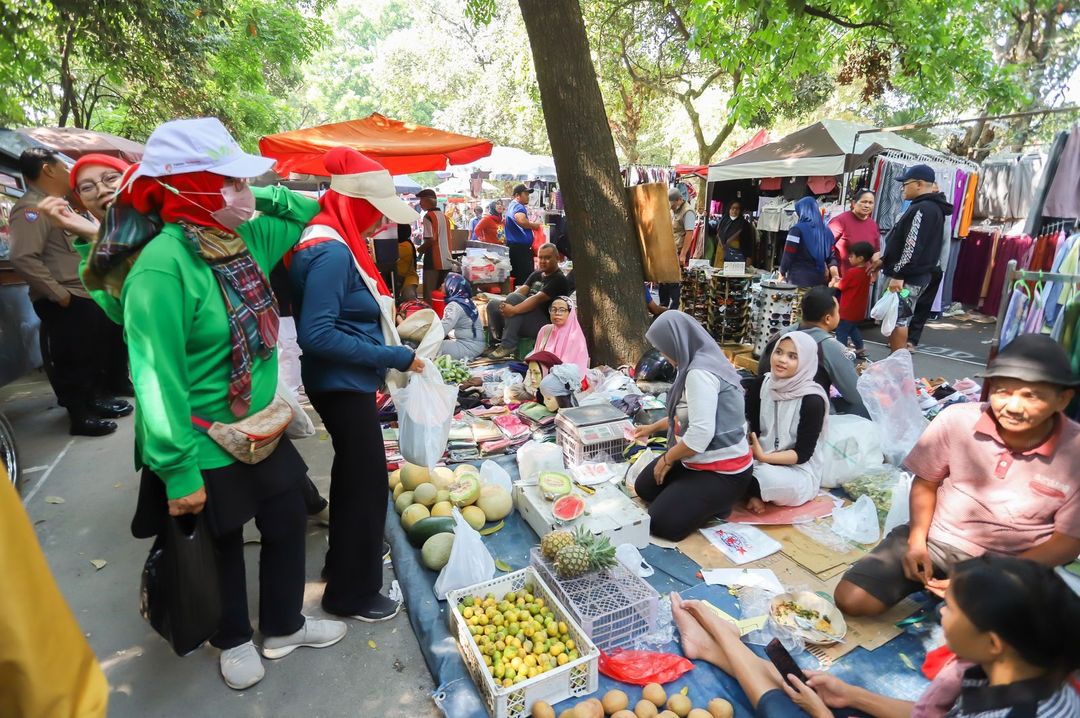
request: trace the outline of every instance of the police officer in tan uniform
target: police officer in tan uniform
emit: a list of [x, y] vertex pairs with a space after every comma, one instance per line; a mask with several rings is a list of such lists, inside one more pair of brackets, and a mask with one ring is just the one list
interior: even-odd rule
[[115, 432], [117, 425], [112, 419], [128, 415], [134, 410], [130, 403], [110, 397], [106, 390], [107, 360], [111, 353], [106, 337], [108, 320], [83, 286], [79, 274], [79, 257], [72, 245], [74, 237], [53, 224], [37, 205], [48, 196], [65, 196], [69, 189], [68, 169], [56, 153], [45, 148], [36, 147], [25, 150], [20, 157], [20, 168], [29, 190], [15, 203], [10, 214], [11, 264], [29, 285], [30, 298], [41, 321], [42, 352], [47, 373], [60, 405], [67, 409], [71, 421], [70, 430], [73, 435], [100, 436]]

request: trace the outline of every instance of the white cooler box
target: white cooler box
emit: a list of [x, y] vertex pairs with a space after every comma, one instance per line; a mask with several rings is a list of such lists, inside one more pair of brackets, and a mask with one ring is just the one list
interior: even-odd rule
[[604, 484], [594, 487], [597, 493], [589, 495], [575, 489], [576, 493], [586, 501], [586, 512], [579, 518], [564, 525], [556, 521], [551, 512], [552, 502], [545, 500], [537, 486], [515, 483], [513, 493], [515, 507], [530, 526], [541, 538], [556, 529], [574, 530], [579, 526], [584, 526], [595, 534], [607, 536], [614, 546], [628, 542], [641, 550], [649, 545], [650, 517], [614, 484]]

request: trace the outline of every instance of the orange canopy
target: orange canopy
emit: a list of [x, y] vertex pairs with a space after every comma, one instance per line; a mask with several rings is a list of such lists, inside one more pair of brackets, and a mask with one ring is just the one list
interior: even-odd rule
[[291, 172], [324, 176], [330, 174], [323, 165], [322, 156], [332, 148], [344, 145], [363, 153], [380, 163], [394, 175], [418, 172], [445, 170], [448, 162], [455, 165], [466, 164], [491, 154], [493, 144], [485, 139], [456, 134], [388, 118], [377, 112], [365, 118], [265, 136], [259, 140], [259, 149], [262, 155], [276, 159], [275, 171], [284, 176]]

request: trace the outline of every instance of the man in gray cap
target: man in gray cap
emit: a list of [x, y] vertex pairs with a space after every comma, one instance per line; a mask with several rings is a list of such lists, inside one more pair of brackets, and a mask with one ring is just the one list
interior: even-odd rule
[[1061, 345], [1045, 335], [1022, 335], [1008, 344], [981, 375], [989, 382], [989, 403], [965, 403], [949, 406], [931, 423], [903, 462], [915, 476], [910, 495], [910, 523], [894, 528], [873, 551], [850, 569], [835, 590], [836, 603], [847, 616], [879, 615], [909, 594], [924, 588], [940, 596], [946, 591], [950, 569], [960, 561], [990, 553], [1017, 556], [1052, 567], [1070, 563], [1080, 551], [1080, 425], [1063, 415], [1080, 383]]

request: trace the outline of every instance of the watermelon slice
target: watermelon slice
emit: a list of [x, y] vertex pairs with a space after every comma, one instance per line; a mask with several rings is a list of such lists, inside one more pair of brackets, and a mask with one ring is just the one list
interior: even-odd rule
[[580, 496], [568, 495], [557, 498], [552, 506], [552, 513], [555, 519], [561, 523], [565, 523], [573, 521], [582, 516], [585, 510], [585, 502]]
[[546, 471], [540, 473], [538, 479], [539, 489], [546, 500], [550, 501], [563, 496], [569, 495], [572, 489], [572, 483], [570, 478], [567, 474], [560, 472]]

